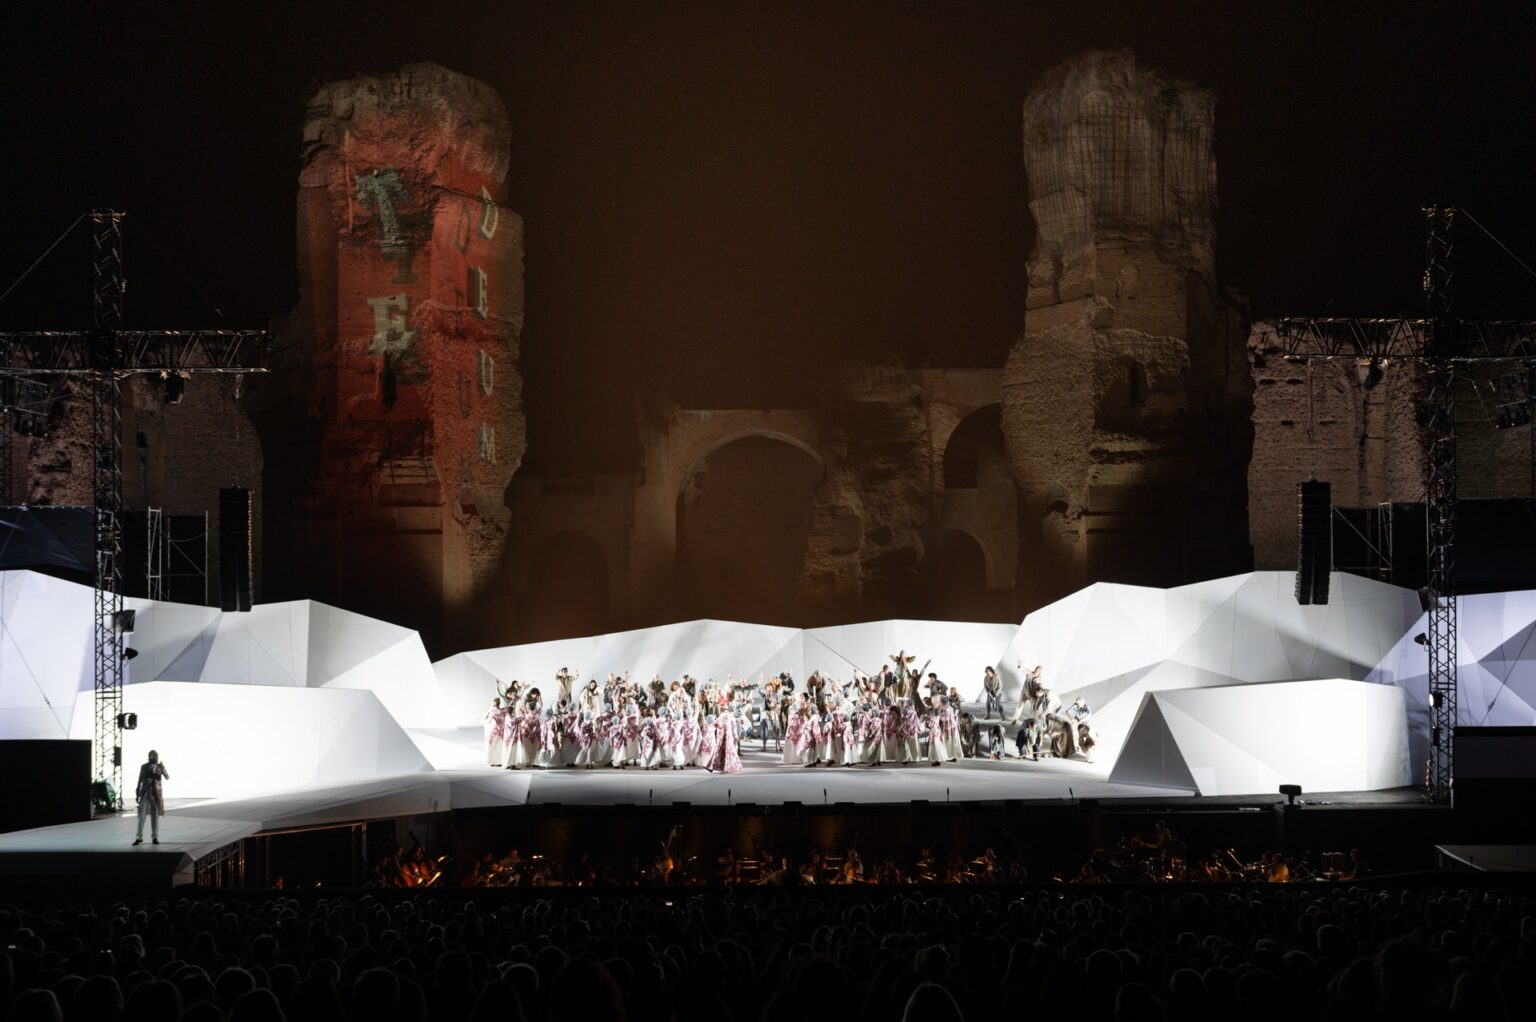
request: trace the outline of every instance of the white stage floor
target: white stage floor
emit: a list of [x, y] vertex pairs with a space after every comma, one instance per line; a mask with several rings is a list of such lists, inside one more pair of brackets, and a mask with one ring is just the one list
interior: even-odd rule
[[507, 771], [493, 768], [421, 772], [332, 787], [307, 789], [253, 798], [172, 803], [161, 825], [161, 845], [131, 846], [137, 822], [134, 814], [0, 835], [0, 865], [8, 856], [129, 854], [174, 854], [182, 858], [177, 873], [185, 873], [194, 861], [238, 839], [259, 833], [456, 810], [553, 804], [588, 807], [685, 803], [702, 806], [860, 803], [889, 804], [1018, 800], [1033, 801], [1188, 797], [1193, 790], [1108, 783], [1103, 765], [1051, 760], [1037, 762], [972, 760], [942, 766], [809, 768], [783, 765], [776, 754], [750, 751], [743, 755], [743, 771], [733, 775], [712, 775], [698, 768], [679, 771], [605, 768]]

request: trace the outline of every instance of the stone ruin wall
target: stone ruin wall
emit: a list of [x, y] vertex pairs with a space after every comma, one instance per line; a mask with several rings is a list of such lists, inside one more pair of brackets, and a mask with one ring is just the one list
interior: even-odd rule
[[812, 615], [848, 619], [850, 613], [872, 618], [910, 614], [923, 554], [921, 532], [931, 509], [930, 437], [924, 413], [927, 401], [913, 372], [895, 360], [873, 364], [844, 363], [830, 377], [822, 394], [823, 426], [819, 444], [826, 464], [825, 476], [815, 490], [811, 534], [800, 578], [800, 588]]
[[1378, 384], [1366, 390], [1363, 372], [1348, 364], [1287, 362], [1282, 356], [1282, 346], [1272, 323], [1261, 322], [1254, 324], [1246, 347], [1255, 385], [1253, 419], [1255, 432], [1253, 456], [1248, 468], [1250, 529], [1256, 569], [1295, 570], [1297, 559], [1297, 483], [1310, 479], [1329, 481], [1334, 506], [1360, 508], [1391, 501], [1421, 501], [1424, 495], [1425, 447], [1417, 416], [1424, 393], [1422, 376], [1407, 365], [1389, 365]]
[[1011, 347], [1004, 369], [1003, 422], [1010, 462], [1021, 492], [1021, 580], [1028, 607], [1038, 606], [1098, 579], [1165, 584], [1247, 567], [1244, 477], [1252, 438], [1248, 412], [1252, 383], [1242, 355], [1243, 311], [1218, 288], [1214, 271], [1216, 171], [1212, 148], [1214, 96], [1140, 67], [1129, 50], [1086, 54], [1047, 73], [1024, 103], [1024, 156], [1037, 235], [1031, 258], [1025, 332]]
[[[1379, 381], [1368, 388], [1363, 365], [1287, 362], [1273, 322], [1255, 322], [1247, 344], [1255, 387], [1254, 410], [1255, 444], [1249, 468], [1250, 519], [1256, 569], [1290, 570], [1296, 566], [1296, 485], [1310, 478], [1330, 481], [1333, 505], [1342, 508], [1368, 508], [1387, 502], [1421, 502], [1425, 499], [1427, 439], [1420, 421], [1426, 390], [1423, 374], [1410, 362], [1387, 362]], [[1536, 497], [1536, 442], [1530, 425], [1495, 430], [1494, 371], [1465, 368], [1457, 375], [1457, 479], [1460, 498]]]
[[[501, 190], [512, 144], [503, 106], [489, 87], [432, 65], [413, 65], [394, 75], [329, 84], [313, 98], [306, 117], [298, 210], [301, 302], [281, 325], [273, 374], [247, 378], [241, 403], [228, 401], [229, 381], [193, 380], [181, 406], [162, 407], [157, 388], [141, 382], [125, 389], [125, 480], [130, 504], [193, 512], [215, 508], [218, 485], [255, 485], [271, 550], [258, 579], [263, 599], [310, 596], [419, 627], [436, 650], [507, 641], [515, 620], [548, 594], [532, 576], [540, 544], [564, 531], [591, 538], [607, 567], [613, 627], [641, 622], [663, 610], [636, 539], [646, 534], [643, 479], [599, 475], [582, 482], [515, 477], [525, 446], [518, 353], [522, 321], [522, 225]], [[1215, 284], [1214, 98], [1138, 65], [1129, 51], [1089, 53], [1047, 73], [1023, 104], [1024, 155], [1036, 228], [1024, 332], [1012, 345], [1001, 372], [1001, 461], [1016, 487], [1019, 539], [989, 571], [989, 585], [1018, 583], [1015, 615], [1099, 578], [1165, 582], [1249, 566], [1279, 569], [1295, 564], [1295, 483], [1311, 476], [1330, 479], [1339, 506], [1423, 498], [1423, 450], [1415, 413], [1422, 388], [1410, 371], [1390, 372], [1370, 391], [1350, 367], [1302, 367], [1280, 361], [1272, 325], [1245, 325], [1242, 307]], [[925, 542], [973, 496], [944, 494], [943, 447], [966, 410], [933, 397], [930, 374], [893, 360], [843, 364], [823, 385], [813, 446], [823, 463], [797, 586], [811, 620], [909, 615], [924, 578]], [[1469, 384], [1461, 393], [1463, 495], [1531, 493], [1536, 455], [1529, 427], [1493, 432], [1486, 403]], [[78, 411], [57, 417], [47, 441], [15, 440], [30, 502], [89, 503], [88, 423]], [[1013, 501], [986, 503], [989, 526]]]
[[284, 522], [283, 548], [293, 557], [268, 566], [282, 592], [321, 599], [420, 628], [431, 649], [463, 648], [510, 606], [501, 568], [510, 521], [504, 494], [527, 446], [518, 362], [523, 313], [521, 220], [506, 207], [503, 184], [510, 157], [510, 131], [504, 106], [490, 87], [432, 64], [417, 64], [390, 75], [332, 83], [319, 90], [306, 111], [298, 204], [301, 300], [283, 329], [282, 387], [276, 389], [263, 420], [265, 444], [285, 456], [268, 474], [269, 520]]

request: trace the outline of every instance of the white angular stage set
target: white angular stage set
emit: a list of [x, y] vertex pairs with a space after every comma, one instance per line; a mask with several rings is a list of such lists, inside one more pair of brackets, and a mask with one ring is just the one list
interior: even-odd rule
[[[1160, 795], [1273, 795], [1283, 782], [1318, 791], [1364, 791], [1407, 786], [1422, 775], [1428, 728], [1426, 657], [1411, 637], [1425, 626], [1415, 593], [1350, 575], [1334, 575], [1328, 606], [1297, 606], [1290, 574], [1265, 571], [1165, 590], [1099, 583], [1010, 625], [894, 620], [807, 630], [706, 620], [593, 637], [461, 653], [434, 664], [410, 630], [310, 601], [262, 605], [245, 614], [139, 600], [126, 708], [138, 713], [140, 727], [123, 735], [128, 772], [155, 746], [174, 772], [166, 790], [185, 832], [203, 824], [225, 841], [231, 832], [472, 807], [550, 802], [567, 804], [971, 800]], [[814, 669], [846, 680], [853, 664], [873, 673], [897, 649], [911, 651], [970, 700], [980, 700], [982, 667], [997, 665], [1010, 709], [1020, 694], [1018, 663], [1043, 665], [1045, 679], [1065, 701], [1085, 696], [1101, 739], [1096, 763], [971, 760], [941, 768], [781, 768], [745, 741], [742, 773], [716, 777], [700, 771], [497, 771], [483, 766], [481, 719], [498, 679], [522, 678], [546, 686], [562, 665], [590, 677], [626, 670], [637, 676], [720, 678], [788, 670], [801, 679]], [[0, 573], [0, 739], [91, 737], [90, 590], [28, 571]], [[1461, 598], [1460, 705], [1464, 724], [1527, 724], [1536, 716], [1536, 591]]]

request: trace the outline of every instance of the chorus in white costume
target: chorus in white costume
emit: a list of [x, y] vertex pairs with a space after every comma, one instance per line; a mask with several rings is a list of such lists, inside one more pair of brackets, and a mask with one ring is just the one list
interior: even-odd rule
[[[910, 667], [918, 658], [902, 651], [875, 677], [855, 669], [847, 682], [815, 670], [799, 693], [789, 672], [752, 679], [731, 672], [723, 683], [699, 681], [686, 674], [670, 683], [657, 676], [642, 684], [625, 672], [575, 685], [580, 673], [560, 668], [550, 690], [572, 694], [547, 704], [538, 686], [514, 679], [498, 692], [482, 719], [486, 762], [509, 769], [611, 766], [677, 770], [700, 767], [729, 773], [741, 768], [741, 741], [757, 737], [766, 753], [771, 728], [783, 764], [802, 767], [949, 764], [973, 754], [981, 725], [963, 711], [959, 689], [943, 685], [936, 673]], [[1096, 735], [1088, 724], [1089, 709], [1081, 698], [1063, 712], [1061, 701], [1044, 687], [1039, 669], [1028, 673], [1037, 686], [1025, 692], [1016, 715], [1038, 726], [1020, 728], [1020, 755], [1051, 754], [1046, 746], [1055, 741], [1060, 756], [1080, 752], [1090, 758]], [[993, 737], [988, 751], [1000, 751], [1001, 741]]]
[[503, 740], [505, 721], [500, 697], [496, 697], [484, 715], [483, 726], [487, 763], [491, 766], [500, 766], [503, 760]]

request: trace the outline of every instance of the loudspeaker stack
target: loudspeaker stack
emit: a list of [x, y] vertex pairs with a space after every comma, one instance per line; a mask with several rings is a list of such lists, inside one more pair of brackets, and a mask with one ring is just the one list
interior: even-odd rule
[[1295, 580], [1295, 594], [1298, 605], [1324, 604], [1328, 602], [1331, 559], [1331, 495], [1329, 482], [1314, 480], [1300, 483], [1298, 489], [1298, 556]]
[[221, 488], [219, 499], [219, 572], [220, 608], [225, 611], [249, 611], [252, 605], [253, 583], [252, 522], [252, 491], [244, 488]]

